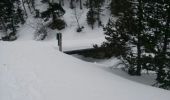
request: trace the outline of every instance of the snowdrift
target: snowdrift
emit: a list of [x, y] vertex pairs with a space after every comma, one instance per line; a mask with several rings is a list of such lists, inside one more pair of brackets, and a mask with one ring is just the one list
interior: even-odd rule
[[17, 42], [0, 42], [0, 100], [170, 100], [170, 91], [168, 91], [137, 83], [120, 77], [110, 72], [106, 69], [94, 64], [88, 63], [59, 52], [57, 46], [51, 42], [35, 42], [31, 41], [23, 42], [15, 41]]

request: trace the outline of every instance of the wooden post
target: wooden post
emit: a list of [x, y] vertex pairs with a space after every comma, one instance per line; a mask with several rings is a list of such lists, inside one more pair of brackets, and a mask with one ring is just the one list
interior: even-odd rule
[[57, 37], [59, 49], [59, 51], [63, 52], [62, 51], [62, 34], [61, 33], [57, 33]]

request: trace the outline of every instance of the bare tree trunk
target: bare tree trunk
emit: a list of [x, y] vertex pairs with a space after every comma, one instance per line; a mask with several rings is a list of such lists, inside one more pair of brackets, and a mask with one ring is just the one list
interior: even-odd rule
[[24, 2], [25, 1], [21, 0], [22, 4], [26, 17], [28, 17], [25, 5], [24, 6]]
[[79, 0], [80, 4], [80, 9], [83, 9], [82, 4], [82, 0]]
[[142, 2], [143, 1], [139, 0], [139, 7], [138, 5], [139, 13], [139, 32], [137, 34], [137, 40], [138, 38], [137, 47], [137, 68], [136, 75], [141, 75], [141, 52], [142, 54], [141, 47], [141, 36], [143, 28], [142, 25], [143, 27], [142, 23], [143, 17], [142, 18], [143, 14], [142, 7]]
[[97, 12], [97, 18], [98, 22], [98, 26], [99, 28], [101, 24], [100, 15], [100, 8], [98, 3]]
[[26, 0], [26, 2], [28, 6], [30, 12], [32, 15], [32, 12], [29, 0]]
[[141, 45], [140, 40], [141, 42], [140, 37], [140, 33], [138, 33], [138, 37], [137, 50], [137, 68], [136, 75], [141, 75]]
[[80, 27], [78, 16], [77, 13], [76, 8], [74, 10], [75, 18], [77, 22], [78, 26], [79, 29]]
[[70, 3], [70, 8], [73, 9], [74, 7], [73, 3], [74, 1], [75, 0], [71, 0]]
[[59, 4], [63, 6], [64, 6], [64, 0], [59, 0]]
[[35, 8], [35, 0], [31, 0], [31, 4], [33, 9], [35, 10], [33, 11], [37, 10]]
[[0, 17], [0, 21], [2, 24], [3, 31], [4, 31], [7, 36], [7, 28], [3, 19]]

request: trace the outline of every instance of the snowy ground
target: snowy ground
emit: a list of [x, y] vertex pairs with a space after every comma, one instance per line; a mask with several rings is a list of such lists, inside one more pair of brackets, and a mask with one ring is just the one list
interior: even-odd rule
[[149, 86], [140, 84], [123, 78], [111, 72], [106, 68], [96, 64], [85, 62], [59, 52], [57, 47], [54, 43], [48, 42], [41, 42], [29, 41], [23, 42], [18, 41], [14, 42], [0, 42], [0, 74], [0, 100], [137, 100], [169, 100], [170, 96], [170, 92], [162, 89], [156, 88]]
[[[80, 25], [85, 26], [85, 28], [82, 33], [77, 33], [76, 30], [77, 26], [75, 22], [73, 11], [65, 7], [67, 13], [64, 15], [64, 19], [67, 23], [66, 29], [61, 31], [55, 30], [49, 30], [48, 37], [43, 41], [34, 41], [34, 35], [36, 24], [36, 20], [31, 17], [29, 17], [26, 24], [19, 29], [18, 34], [18, 39], [13, 42], [6, 42], [0, 41], [0, 100], [169, 100], [170, 96], [170, 91], [165, 90], [149, 86], [153, 82], [153, 78], [152, 80], [145, 78], [148, 76], [136, 77], [130, 77], [125, 73], [118, 69], [111, 70], [111, 66], [112, 67], [118, 63], [118, 60], [114, 58], [109, 60], [95, 61], [92, 59], [87, 59], [94, 62], [92, 63], [83, 61], [71, 56], [59, 52], [56, 39], [56, 33], [61, 32], [63, 35], [63, 47], [65, 51], [77, 49], [91, 48], [95, 44], [100, 44], [105, 41], [103, 32], [101, 28], [95, 27], [95, 30], [91, 30], [91, 28], [87, 26], [85, 17], [87, 12], [86, 10], [82, 13], [80, 21]], [[107, 15], [108, 11], [104, 11], [105, 15]], [[105, 16], [106, 21], [103, 23], [105, 24], [108, 18]], [[39, 8], [43, 9], [44, 6]], [[140, 84], [141, 81], [144, 84]]]
[[80, 55], [75, 54], [73, 55], [72, 56], [87, 62], [90, 62], [103, 67], [107, 68], [108, 72], [109, 70], [110, 72], [122, 77], [123, 78], [133, 81], [143, 84], [151, 86], [155, 84], [156, 82], [156, 73], [152, 71], [148, 71], [148, 72], [144, 70], [142, 71], [142, 75], [140, 76], [132, 76], [128, 74], [128, 73], [123, 70], [124, 68], [124, 66], [122, 65], [120, 60], [114, 57], [107, 59], [97, 59], [89, 57], [84, 57]]

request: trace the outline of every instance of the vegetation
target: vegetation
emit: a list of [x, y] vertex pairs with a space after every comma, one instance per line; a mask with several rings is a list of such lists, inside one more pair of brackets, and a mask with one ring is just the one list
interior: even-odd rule
[[109, 51], [111, 47], [112, 48], [116, 49], [116, 51], [112, 52], [111, 51], [112, 55], [118, 55], [122, 60], [126, 66], [128, 70], [128, 73], [132, 75], [141, 75], [141, 71], [144, 69], [151, 70], [153, 70], [157, 72], [157, 82], [156, 86], [161, 87], [166, 89], [170, 89], [170, 55], [170, 2], [167, 0], [154, 1], [136, 0], [128, 0], [130, 6], [129, 8], [124, 10], [122, 15], [119, 17], [117, 21], [115, 21], [111, 19], [104, 29], [105, 31], [107, 43], [106, 41], [102, 46], [103, 46], [107, 47]]

